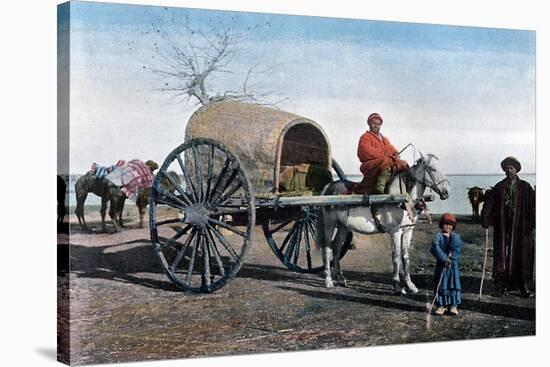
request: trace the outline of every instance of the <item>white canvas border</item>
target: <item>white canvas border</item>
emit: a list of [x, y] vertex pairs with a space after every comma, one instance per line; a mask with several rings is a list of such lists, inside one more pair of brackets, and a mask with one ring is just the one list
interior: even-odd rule
[[[4, 125], [2, 156], [7, 164], [3, 170], [1, 187], [6, 199], [3, 203], [4, 261], [2, 268], [2, 331], [4, 351], [0, 357], [3, 365], [49, 366], [55, 364], [56, 330], [55, 228], [54, 221], [55, 202], [53, 198], [56, 146], [56, 1], [36, 0], [3, 4], [2, 31], [4, 55], [2, 62], [3, 77]], [[541, 103], [547, 99], [548, 76], [543, 75], [542, 66], [548, 58], [548, 27], [543, 16], [544, 4], [536, 1], [509, 2], [481, 1], [390, 1], [371, 3], [367, 6], [351, 0], [334, 2], [275, 0], [250, 1], [222, 0], [202, 0], [122, 1], [117, 2], [136, 4], [159, 5], [369, 19], [537, 30], [537, 180], [539, 203], [548, 202], [546, 157], [548, 132], [543, 123], [548, 118], [548, 107]], [[548, 318], [543, 311], [548, 309], [548, 293], [540, 286], [537, 295], [537, 336], [444, 343], [415, 344], [312, 352], [282, 353], [278, 354], [177, 360], [172, 361], [122, 364], [126, 366], [230, 366], [331, 365], [347, 363], [375, 365], [405, 363], [410, 366], [426, 365], [445, 360], [447, 365], [465, 365], [492, 362], [500, 366], [519, 365], [543, 356], [548, 340]], [[542, 265], [547, 253], [543, 242], [539, 241], [537, 249], [538, 264]], [[547, 279], [547, 272], [543, 266], [537, 266], [537, 279]], [[539, 228], [548, 217], [539, 209]]]

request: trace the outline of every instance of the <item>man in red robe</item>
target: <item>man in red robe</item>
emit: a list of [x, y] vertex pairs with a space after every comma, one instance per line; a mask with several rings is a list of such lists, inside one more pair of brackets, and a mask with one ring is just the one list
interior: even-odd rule
[[481, 215], [483, 228], [494, 227], [493, 246], [493, 277], [497, 297], [511, 291], [519, 289], [521, 297], [529, 297], [528, 285], [533, 281], [534, 250], [533, 231], [535, 224], [535, 193], [529, 183], [519, 178], [517, 174], [521, 169], [521, 163], [514, 157], [507, 157], [501, 162], [501, 166], [507, 177], [496, 184], [489, 192], [484, 199], [484, 204]]
[[365, 188], [366, 193], [375, 194], [384, 194], [385, 186], [391, 175], [407, 169], [408, 165], [406, 161], [399, 159], [399, 153], [389, 140], [380, 133], [380, 129], [383, 122], [382, 117], [377, 113], [373, 113], [368, 116], [367, 123], [370, 129], [362, 135], [359, 142], [357, 153], [358, 157], [361, 162], [360, 170], [364, 176], [360, 186]]

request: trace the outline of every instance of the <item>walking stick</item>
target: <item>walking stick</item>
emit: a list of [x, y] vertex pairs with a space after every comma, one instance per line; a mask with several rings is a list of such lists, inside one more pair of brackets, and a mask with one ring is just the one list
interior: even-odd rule
[[488, 228], [486, 228], [485, 231], [485, 242], [484, 259], [482, 273], [480, 286], [479, 295], [479, 300], [483, 299], [482, 298], [482, 295], [483, 285], [486, 267], [487, 260], [488, 246]]
[[428, 315], [430, 315], [438, 295], [438, 293], [443, 277], [447, 268], [447, 266], [445, 266], [442, 270], [440, 278], [436, 288], [434, 297], [432, 302], [428, 311]]

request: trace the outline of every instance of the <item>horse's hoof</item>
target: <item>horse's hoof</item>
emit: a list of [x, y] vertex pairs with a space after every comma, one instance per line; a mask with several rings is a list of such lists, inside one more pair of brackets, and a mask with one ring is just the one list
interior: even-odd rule
[[412, 285], [408, 285], [407, 288], [411, 293], [415, 294], [419, 292], [418, 288], [415, 286], [411, 284]]
[[402, 295], [406, 295], [407, 293], [405, 289], [400, 286], [394, 286], [394, 293], [397, 294]]
[[347, 280], [345, 279], [343, 280], [338, 280], [337, 283], [338, 285], [343, 287], [347, 287]]
[[328, 288], [334, 288], [334, 284], [332, 280], [325, 280], [325, 287]]

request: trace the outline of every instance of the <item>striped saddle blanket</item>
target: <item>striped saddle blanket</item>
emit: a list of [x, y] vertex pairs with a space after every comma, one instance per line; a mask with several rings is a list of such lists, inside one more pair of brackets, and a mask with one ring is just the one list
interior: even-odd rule
[[135, 159], [127, 162], [121, 161], [117, 162], [114, 169], [109, 172], [105, 177], [116, 185], [119, 186], [124, 193], [130, 200], [135, 201], [140, 190], [151, 187], [153, 183], [154, 177], [150, 168], [142, 161]]
[[91, 170], [90, 168], [90, 173], [92, 173], [97, 177], [101, 179], [101, 178], [105, 178], [108, 174], [112, 172], [116, 169], [124, 165], [126, 161], [122, 160], [119, 160], [115, 165], [107, 166], [99, 166], [95, 161], [92, 165]]

